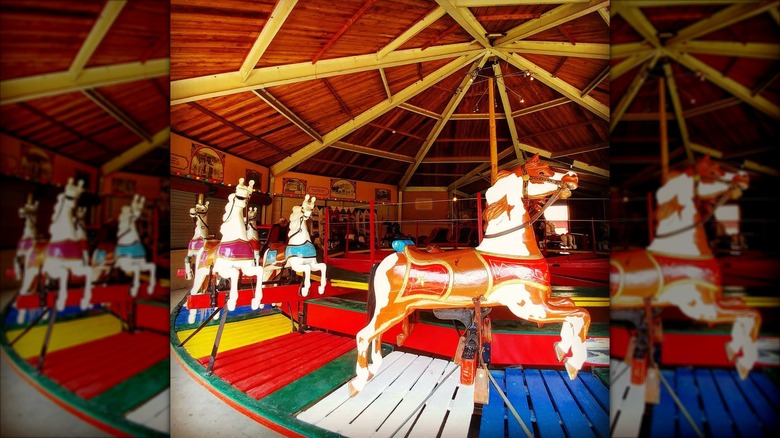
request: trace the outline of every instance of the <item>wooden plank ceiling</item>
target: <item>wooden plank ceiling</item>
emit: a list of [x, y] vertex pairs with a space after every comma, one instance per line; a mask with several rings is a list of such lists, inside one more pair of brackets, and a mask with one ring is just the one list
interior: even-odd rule
[[0, 0], [0, 131], [7, 135], [98, 168], [105, 174], [118, 170], [163, 176], [169, 174], [169, 13], [169, 3], [164, 1], [24, 1]]
[[[497, 120], [496, 136], [501, 167], [517, 164], [536, 152], [556, 166], [578, 171], [586, 195], [606, 194], [609, 180], [609, 0], [340, 0], [266, 0], [250, 1], [172, 0], [171, 5], [171, 132], [269, 167], [273, 176], [292, 171], [411, 187], [442, 187], [471, 194], [489, 187], [489, 109], [492, 104]], [[494, 101], [489, 99], [488, 78], [495, 78]]]
[[645, 193], [660, 184], [661, 98], [665, 99], [667, 134], [671, 164], [683, 163], [707, 154], [720, 158], [734, 167], [747, 169], [751, 175], [751, 187], [746, 196], [776, 195], [775, 187], [780, 175], [777, 122], [780, 117], [780, 84], [777, 79], [780, 72], [780, 35], [778, 1], [638, 1], [630, 2], [613, 0], [610, 7], [612, 36], [611, 61], [611, 185], [632, 193]]

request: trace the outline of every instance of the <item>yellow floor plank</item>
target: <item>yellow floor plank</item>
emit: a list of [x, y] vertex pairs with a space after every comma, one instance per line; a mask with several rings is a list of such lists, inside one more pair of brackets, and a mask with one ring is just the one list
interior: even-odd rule
[[[291, 321], [283, 315], [275, 314], [226, 324], [220, 342], [219, 351], [223, 352], [283, 335], [292, 331]], [[204, 328], [194, 337], [187, 342], [184, 347], [193, 358], [202, 358], [211, 354], [218, 326], [214, 325]], [[179, 341], [186, 339], [195, 329], [177, 332]]]
[[[107, 314], [87, 317], [71, 321], [57, 322], [53, 328], [47, 352], [51, 352], [96, 340], [119, 333], [122, 329], [121, 322], [114, 316]], [[47, 325], [36, 326], [12, 347], [22, 358], [27, 359], [39, 355], [47, 326]], [[11, 343], [23, 330], [19, 329], [6, 332], [7, 338]]]

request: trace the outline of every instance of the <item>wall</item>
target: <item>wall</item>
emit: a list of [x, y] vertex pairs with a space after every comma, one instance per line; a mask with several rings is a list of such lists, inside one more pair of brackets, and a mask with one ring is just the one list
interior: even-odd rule
[[[452, 216], [453, 203], [447, 191], [404, 191], [403, 195], [402, 216], [403, 220], [401, 226], [402, 233], [416, 237], [423, 236], [429, 236], [432, 230], [437, 227], [450, 227], [450, 219]], [[441, 220], [441, 222], [436, 222], [436, 220]]]
[[13, 137], [0, 133], [0, 171], [6, 174], [37, 182], [64, 185], [70, 177], [80, 177], [85, 178], [86, 182], [85, 186], [88, 191], [95, 192], [97, 183], [98, 173], [96, 169], [59, 154], [34, 146]]

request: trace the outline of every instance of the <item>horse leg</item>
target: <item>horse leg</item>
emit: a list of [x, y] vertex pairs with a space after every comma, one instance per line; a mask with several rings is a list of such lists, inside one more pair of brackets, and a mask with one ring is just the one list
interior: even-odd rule
[[326, 273], [327, 267], [325, 263], [318, 263], [314, 262], [316, 263], [312, 263], [312, 270], [319, 271], [321, 272], [320, 284], [317, 292], [321, 295], [324, 293], [326, 284], [327, 282], [327, 278]]
[[22, 280], [22, 284], [19, 290], [19, 295], [24, 295], [30, 293], [30, 289], [32, 285], [33, 281], [38, 274], [38, 269], [35, 269], [35, 266], [29, 266], [24, 270], [24, 274]]
[[[131, 297], [136, 297], [140, 286], [140, 266], [137, 264], [126, 265], [126, 267], [131, 269], [125, 271], [133, 275], [133, 282], [130, 291]], [[128, 263], [132, 263], [130, 260]]]
[[50, 269], [45, 268], [44, 270], [49, 278], [53, 280], [57, 280], [59, 282], [57, 302], [56, 303], [56, 307], [57, 311], [61, 311], [65, 309], [67, 298], [67, 293], [68, 271], [60, 265]]
[[15, 279], [18, 281], [22, 280], [22, 261], [24, 260], [24, 256], [18, 254], [13, 258]]
[[357, 348], [356, 377], [351, 380], [348, 385], [348, 389], [350, 397], [354, 397], [359, 392], [363, 389], [369, 378], [368, 361], [368, 350], [371, 344], [372, 339], [378, 335], [374, 333], [373, 324], [369, 324], [358, 332], [356, 338]]
[[369, 382], [377, 373], [381, 366], [383, 358], [381, 354], [381, 336], [379, 336], [374, 338], [372, 345], [373, 349], [371, 353], [371, 359], [368, 368], [369, 373], [368, 378]]
[[147, 262], [144, 266], [145, 270], [149, 271], [149, 283], [147, 288], [147, 292], [150, 296], [154, 291], [156, 283], [156, 267], [155, 263], [151, 262]]
[[299, 257], [295, 257], [295, 258], [291, 260], [289, 265], [291, 269], [297, 272], [303, 272], [304, 276], [304, 284], [301, 290], [302, 297], [308, 296], [311, 280], [311, 266], [302, 262], [303, 261]]
[[[226, 277], [230, 279], [230, 286], [229, 297], [227, 301], [227, 307], [230, 312], [235, 310], [238, 298], [238, 268], [230, 268], [228, 271], [228, 276]], [[220, 273], [221, 277], [222, 275], [221, 271]]]
[[192, 255], [188, 253], [185, 257], [184, 259], [185, 279], [189, 281], [190, 280], [191, 280], [193, 275], [192, 271], [192, 267], [191, 263]]
[[85, 265], [83, 266], [78, 266], [71, 269], [73, 274], [83, 276], [85, 277], [84, 293], [81, 301], [80, 302], [80, 308], [85, 311], [91, 307], [92, 293], [91, 289], [92, 285], [92, 271], [89, 265]]

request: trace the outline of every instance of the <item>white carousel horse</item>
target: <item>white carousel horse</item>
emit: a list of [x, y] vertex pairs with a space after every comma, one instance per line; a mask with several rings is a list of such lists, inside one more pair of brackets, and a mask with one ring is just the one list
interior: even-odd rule
[[[214, 275], [230, 280], [230, 290], [227, 302], [228, 311], [235, 310], [238, 297], [238, 285], [240, 275], [260, 277], [263, 269], [256, 265], [252, 247], [247, 238], [247, 230], [244, 212], [253, 191], [254, 180], [249, 181], [249, 185], [244, 185], [244, 178], [240, 178], [235, 193], [229, 195], [220, 229], [222, 237], [218, 244], [211, 245], [207, 244], [201, 249], [197, 258], [198, 262], [193, 286], [189, 294], [194, 295], [200, 293], [204, 282], [208, 277]], [[259, 308], [259, 299], [252, 299], [252, 310]], [[255, 296], [259, 295], [260, 279], [258, 277]], [[194, 323], [194, 315], [191, 308], [190, 321]]]
[[757, 340], [762, 317], [757, 310], [747, 307], [741, 297], [723, 298], [720, 267], [712, 253], [697, 206], [697, 201], [718, 199], [719, 204], [728, 198], [737, 199], [748, 185], [748, 176], [744, 171], [728, 173], [706, 156], [695, 165], [671, 174], [668, 180], [656, 193], [657, 207], [656, 216], [658, 223], [655, 236], [646, 250], [611, 252], [610, 290], [611, 310], [642, 309], [649, 307], [676, 306], [688, 317], [709, 323], [733, 323], [730, 342], [725, 346], [729, 360], [733, 360], [742, 351], [735, 364], [741, 378], [746, 378], [756, 361], [758, 353]]
[[254, 256], [256, 265], [260, 266], [260, 246], [259, 233], [257, 229], [257, 207], [249, 207], [247, 211], [247, 237], [253, 249]]
[[[539, 249], [524, 202], [530, 199], [540, 199], [552, 195], [548, 205], [559, 197], [566, 199], [577, 186], [578, 180], [575, 173], [554, 173], [537, 155], [513, 171], [500, 171], [494, 184], [486, 193], [487, 207], [484, 215], [487, 222], [486, 234], [478, 247], [445, 252], [425, 252], [408, 245], [387, 257], [372, 271], [369, 280], [368, 311], [371, 322], [356, 335], [358, 355], [355, 378], [349, 382], [350, 395], [356, 394], [379, 369], [381, 364], [381, 335], [398, 322], [403, 322], [403, 338], [408, 335], [407, 316], [417, 309], [475, 308], [473, 300], [479, 298], [482, 307], [506, 306], [517, 317], [539, 323], [562, 322], [561, 340], [553, 346], [559, 360], [563, 360], [569, 376], [573, 380], [585, 361], [587, 354], [585, 343], [590, 324], [590, 316], [587, 310], [575, 306], [572, 300], [565, 298], [552, 298], [549, 268]], [[570, 350], [571, 356], [564, 359]]]
[[115, 250], [114, 266], [127, 274], [133, 274], [133, 282], [129, 292], [133, 298], [137, 295], [140, 284], [140, 275], [141, 271], [149, 272], [149, 279], [147, 293], [152, 295], [156, 282], [156, 263], [146, 261], [146, 252], [136, 228], [136, 222], [141, 216], [145, 201], [145, 197], [135, 194], [130, 205], [122, 206], [118, 221], [117, 242]]
[[36, 216], [39, 205], [38, 201], [33, 202], [32, 194], [29, 194], [25, 205], [18, 210], [19, 217], [25, 220], [25, 223], [22, 235], [17, 245], [16, 253], [14, 259], [14, 269], [15, 279], [18, 281], [22, 279], [24, 268], [35, 243], [37, 239], [37, 228], [36, 224], [37, 218]]
[[185, 279], [192, 280], [193, 276], [192, 267], [193, 257], [196, 257], [203, 246], [205, 240], [209, 238], [209, 230], [207, 220], [207, 216], [209, 205], [209, 201], [203, 202], [203, 198], [200, 194], [195, 207], [189, 209], [189, 216], [193, 219], [195, 228], [193, 236], [188, 245], [188, 250], [184, 260], [185, 272]]
[[30, 287], [38, 274], [39, 267], [42, 275], [49, 279], [58, 280], [59, 284], [58, 296], [56, 305], [58, 310], [63, 310], [66, 304], [69, 274], [76, 276], [85, 276], [84, 294], [80, 304], [81, 309], [88, 309], [91, 304], [92, 270], [84, 260], [82, 247], [79, 243], [74, 208], [83, 190], [83, 181], [79, 180], [77, 184], [73, 184], [73, 178], [69, 178], [63, 192], [58, 195], [49, 229], [50, 239], [45, 246], [45, 251], [34, 248], [28, 259], [25, 269], [20, 294], [26, 294], [30, 292]]
[[[272, 244], [263, 256], [263, 281], [268, 281], [284, 268], [290, 268], [295, 271], [304, 273], [304, 282], [301, 292], [304, 297], [308, 295], [311, 282], [311, 271], [321, 271], [321, 278], [318, 290], [319, 294], [323, 294], [327, 280], [326, 276], [327, 266], [323, 263], [318, 262], [316, 256], [316, 249], [312, 242], [306, 224], [315, 206], [316, 197], [305, 196], [301, 206], [295, 206], [289, 218], [288, 244]], [[262, 289], [256, 298], [258, 302], [262, 296]]]
[[92, 270], [92, 276], [93, 282], [99, 282], [108, 278], [113, 266], [113, 250], [112, 245], [100, 245], [90, 256], [88, 239], [85, 222], [87, 207], [80, 206], [75, 209], [76, 239], [82, 250], [82, 256], [84, 263], [90, 266]]

